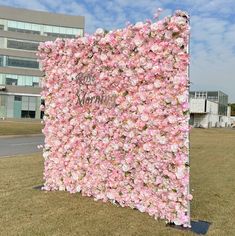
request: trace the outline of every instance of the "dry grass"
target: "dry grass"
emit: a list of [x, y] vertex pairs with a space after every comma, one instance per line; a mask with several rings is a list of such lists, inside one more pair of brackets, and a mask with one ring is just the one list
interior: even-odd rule
[[26, 122], [16, 121], [0, 121], [0, 136], [3, 135], [20, 135], [35, 134], [39, 134], [43, 132], [41, 131], [43, 126], [40, 122], [41, 121], [33, 122], [29, 122], [31, 121]]
[[[132, 209], [117, 207], [109, 203], [95, 202], [91, 198], [83, 197], [79, 194], [70, 194], [66, 192], [45, 192], [32, 189], [32, 187], [42, 184], [43, 161], [40, 153], [29, 156], [6, 158], [0, 159], [0, 180], [1, 184], [0, 193], [0, 235], [27, 235], [31, 236], [38, 235], [52, 236], [59, 235], [77, 235], [112, 236], [116, 235], [125, 236], [137, 235], [142, 236], [163, 236], [194, 235], [189, 232], [184, 232], [166, 227], [163, 221], [156, 221], [148, 215]], [[194, 129], [191, 134], [191, 186], [194, 190], [194, 199], [192, 203], [192, 218], [214, 222], [210, 228], [208, 235], [227, 236], [231, 236], [235, 235], [235, 227], [234, 223], [235, 213], [235, 173], [234, 169], [235, 163], [235, 130], [215, 129], [206, 130]]]

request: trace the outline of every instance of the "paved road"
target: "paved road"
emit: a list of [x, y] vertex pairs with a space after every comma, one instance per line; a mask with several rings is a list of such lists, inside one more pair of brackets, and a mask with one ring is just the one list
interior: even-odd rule
[[38, 149], [37, 146], [38, 145], [44, 144], [44, 136], [42, 135], [38, 136], [34, 136], [16, 137], [0, 137], [0, 158], [3, 157], [15, 155], [24, 154], [28, 154], [42, 151], [42, 149]]

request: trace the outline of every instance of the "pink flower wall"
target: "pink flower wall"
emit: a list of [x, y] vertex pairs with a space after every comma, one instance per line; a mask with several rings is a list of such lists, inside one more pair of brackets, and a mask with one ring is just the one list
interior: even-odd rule
[[187, 72], [189, 57], [187, 50], [189, 35], [189, 26], [187, 17], [183, 12], [177, 11], [174, 15], [157, 22], [146, 21], [145, 23], [140, 22], [106, 34], [99, 28], [94, 35], [72, 39], [57, 39], [53, 42], [45, 42], [40, 45], [38, 55], [40, 59], [45, 76], [42, 81], [42, 96], [45, 100], [45, 108], [44, 124], [45, 143], [43, 154], [45, 161], [44, 178], [45, 182], [44, 190], [65, 190], [72, 193], [79, 192], [85, 196], [92, 196], [95, 200], [110, 201], [115, 204], [135, 208], [156, 218], [188, 226], [189, 218], [188, 211], [188, 201], [193, 197], [188, 193], [189, 175], [188, 159], [189, 147], [189, 127], [188, 123], [189, 117], [188, 89], [189, 83]]

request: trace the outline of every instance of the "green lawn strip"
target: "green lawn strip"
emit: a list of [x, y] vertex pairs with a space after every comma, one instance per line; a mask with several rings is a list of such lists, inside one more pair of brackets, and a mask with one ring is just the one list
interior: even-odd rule
[[18, 135], [37, 134], [41, 134], [42, 132], [43, 125], [39, 122], [36, 123], [32, 122], [24, 122], [0, 121], [0, 136], [3, 135]]

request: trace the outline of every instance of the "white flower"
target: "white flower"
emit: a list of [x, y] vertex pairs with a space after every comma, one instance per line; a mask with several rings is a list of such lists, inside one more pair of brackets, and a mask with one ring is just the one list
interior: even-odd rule
[[43, 156], [46, 160], [49, 156], [49, 152], [45, 151], [44, 153], [43, 151]]
[[130, 81], [132, 86], [136, 86], [136, 85], [138, 81], [135, 79], [131, 79]]
[[81, 187], [79, 185], [76, 187], [76, 191], [79, 192], [81, 191]]
[[97, 135], [97, 131], [96, 130], [92, 130], [92, 135], [95, 136]]
[[165, 35], [165, 38], [169, 40], [170, 39], [172, 38], [172, 32], [170, 31], [166, 31], [164, 37]]
[[104, 145], [105, 144], [109, 143], [109, 138], [107, 137], [106, 136], [103, 140]]
[[154, 44], [151, 48], [152, 51], [154, 52], [158, 52], [159, 50], [160, 49], [161, 49], [158, 45]]
[[141, 120], [145, 122], [149, 120], [149, 118], [147, 114], [142, 114], [141, 116]]
[[174, 123], [177, 121], [177, 117], [172, 115], [173, 116], [169, 116], [168, 119], [169, 123], [173, 124]]
[[134, 26], [135, 29], [139, 29], [143, 28], [144, 25], [143, 22], [137, 22]]
[[181, 25], [185, 25], [187, 20], [185, 17], [180, 17], [182, 16], [178, 17], [175, 17], [174, 19], [175, 23]]
[[59, 191], [65, 191], [65, 186], [64, 185], [60, 185], [59, 187]]
[[168, 196], [168, 199], [174, 201], [178, 200], [177, 199], [177, 197], [176, 193], [170, 192]]
[[127, 151], [129, 150], [129, 144], [124, 144], [123, 147], [124, 150]]
[[134, 39], [133, 41], [134, 43], [137, 47], [142, 45], [143, 43], [143, 41], [139, 39]]
[[63, 113], [67, 114], [69, 111], [70, 110], [66, 107], [62, 109]]
[[103, 35], [104, 34], [104, 30], [102, 28], [98, 28], [95, 33], [95, 34], [99, 35]]
[[128, 120], [127, 123], [127, 127], [130, 129], [135, 127], [134, 121], [133, 123], [131, 120]]
[[145, 212], [146, 209], [147, 208], [142, 205], [138, 205], [136, 206], [139, 211], [141, 212]]
[[112, 145], [114, 150], [118, 150], [119, 149], [119, 145], [115, 143]]
[[146, 142], [143, 146], [143, 149], [146, 151], [150, 151], [151, 149], [151, 145], [147, 143]]
[[75, 180], [78, 180], [78, 174], [73, 172], [72, 174], [72, 178]]
[[125, 163], [122, 167], [122, 170], [125, 172], [129, 171], [130, 169], [128, 165], [126, 164]]
[[157, 79], [154, 83], [154, 87], [156, 88], [160, 88], [161, 86], [161, 82], [158, 80]]
[[133, 131], [132, 131], [128, 133], [128, 137], [130, 138], [134, 138], [135, 135]]
[[103, 61], [107, 60], [107, 56], [105, 54], [101, 54], [100, 57], [101, 60]]
[[176, 176], [178, 179], [182, 179], [184, 177], [185, 169], [184, 167], [178, 167], [176, 174]]
[[138, 107], [138, 111], [141, 113], [144, 111], [145, 107], [146, 106], [140, 105]]
[[159, 29], [158, 23], [153, 23], [153, 25], [152, 23], [150, 27], [151, 31], [157, 31], [158, 27]]
[[161, 144], [165, 144], [166, 142], [166, 137], [162, 136], [161, 135], [158, 139], [159, 143]]
[[187, 96], [188, 95], [185, 94], [177, 96], [179, 103], [183, 103], [187, 100]]
[[177, 144], [173, 144], [172, 146], [171, 144], [171, 151], [175, 153], [176, 152], [178, 151], [178, 145]]
[[128, 69], [127, 71], [126, 69], [126, 76], [130, 77], [134, 75], [133, 74], [132, 70]]
[[94, 53], [98, 52], [99, 50], [97, 46], [94, 46], [92, 50], [93, 50]]
[[110, 199], [115, 199], [113, 194], [111, 193], [107, 193], [107, 197]]
[[86, 44], [88, 42], [88, 38], [87, 37], [83, 37], [78, 39], [84, 44]]
[[184, 43], [185, 43], [183, 38], [177, 38], [175, 41], [178, 46], [180, 47], [184, 45]]

